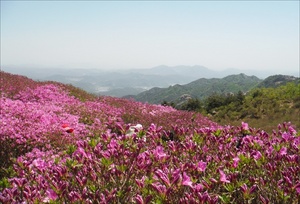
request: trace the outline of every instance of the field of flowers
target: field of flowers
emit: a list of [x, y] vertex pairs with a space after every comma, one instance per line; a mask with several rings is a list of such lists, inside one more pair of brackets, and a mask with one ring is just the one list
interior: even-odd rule
[[0, 72], [1, 115], [0, 120], [0, 203], [145, 203], [300, 203], [300, 132], [290, 123], [284, 122], [275, 127], [273, 132], [250, 128], [246, 122], [237, 127], [219, 125], [197, 113], [176, 110], [169, 107], [139, 103], [134, 101], [109, 97], [96, 97], [70, 86], [52, 82], [36, 82], [25, 77]]

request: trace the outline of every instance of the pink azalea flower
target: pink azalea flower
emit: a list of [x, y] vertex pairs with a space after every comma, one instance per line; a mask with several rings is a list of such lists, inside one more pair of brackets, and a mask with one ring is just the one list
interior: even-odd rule
[[152, 183], [151, 185], [155, 191], [156, 190], [158, 193], [165, 194], [167, 190], [165, 185], [161, 185], [161, 184], [157, 182], [158, 183]]
[[246, 123], [242, 122], [242, 129], [245, 130], [249, 130], [249, 128], [248, 123]]
[[141, 195], [137, 195], [135, 198], [137, 204], [143, 204], [144, 202], [143, 197]]
[[290, 125], [288, 129], [291, 134], [296, 134], [298, 132], [291, 126]]
[[206, 162], [201, 161], [199, 162], [198, 163], [197, 169], [202, 172], [204, 172], [206, 168], [207, 164]]
[[224, 183], [230, 183], [229, 179], [228, 181], [225, 174], [222, 170], [219, 170], [220, 176], [220, 181]]
[[282, 147], [279, 152], [280, 155], [282, 156], [287, 154], [287, 148], [286, 147]]
[[261, 151], [256, 151], [253, 155], [253, 157], [255, 160], [259, 160], [262, 156], [263, 155], [259, 152]]
[[144, 176], [140, 179], [135, 179], [136, 183], [139, 187], [140, 188], [144, 188], [144, 187], [146, 176]]
[[183, 176], [182, 185], [189, 186], [192, 188], [193, 188], [192, 184], [192, 180], [191, 182], [189, 175], [188, 177], [187, 175], [184, 171]]
[[300, 194], [300, 187], [296, 188], [296, 191], [299, 196]]
[[155, 175], [160, 179], [163, 181], [166, 186], [170, 186], [170, 182], [168, 176], [161, 170], [159, 169], [155, 171]]
[[153, 153], [154, 153], [154, 154], [159, 160], [165, 158], [167, 156], [165, 152], [164, 154], [164, 150], [162, 146], [157, 146]]
[[181, 183], [182, 179], [181, 172], [180, 174], [180, 169], [176, 169], [172, 174], [172, 184], [176, 183], [178, 183], [176, 182]]
[[58, 197], [56, 193], [52, 189], [48, 189], [46, 192], [47, 196], [44, 198], [43, 202], [48, 202], [52, 200], [56, 200]]
[[205, 187], [201, 184], [196, 184], [194, 189], [198, 192], [202, 191], [204, 188]]
[[248, 189], [247, 185], [245, 183], [240, 187], [244, 194], [245, 193], [246, 193]]
[[234, 159], [233, 157], [233, 167], [236, 168], [237, 167], [240, 160], [239, 157], [235, 157]]
[[282, 135], [282, 138], [286, 141], [287, 141], [291, 138], [293, 137], [288, 133], [284, 132]]

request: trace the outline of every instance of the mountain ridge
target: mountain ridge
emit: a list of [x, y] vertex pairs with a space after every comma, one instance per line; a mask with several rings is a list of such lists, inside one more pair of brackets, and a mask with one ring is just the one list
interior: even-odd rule
[[242, 73], [237, 75], [230, 75], [223, 78], [215, 78], [209, 79], [205, 78], [201, 78], [184, 85], [177, 84], [173, 86], [169, 86], [168, 88], [160, 88], [156, 87], [132, 97], [138, 101], [159, 104], [165, 101], [170, 102], [178, 100], [183, 95], [188, 95], [193, 98], [197, 98], [202, 99], [214, 93], [224, 93], [222, 94], [231, 93], [236, 93], [239, 91], [246, 92], [253, 88], [263, 81], [255, 76], [248, 76]]

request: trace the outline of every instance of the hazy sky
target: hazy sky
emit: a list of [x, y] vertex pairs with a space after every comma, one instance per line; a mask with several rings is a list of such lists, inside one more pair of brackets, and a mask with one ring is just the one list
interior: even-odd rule
[[160, 65], [202, 65], [215, 70], [230, 68], [263, 70], [284, 70], [296, 73], [299, 69], [299, 1], [165, 1], [6, 1], [1, 1], [1, 67], [14, 65], [19, 66], [77, 68], [99, 68], [104, 69], [113, 68], [117, 69], [132, 68], [148, 68]]

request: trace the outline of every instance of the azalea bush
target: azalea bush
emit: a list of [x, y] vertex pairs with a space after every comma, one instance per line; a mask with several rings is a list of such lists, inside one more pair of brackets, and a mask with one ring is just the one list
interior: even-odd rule
[[[253, 129], [244, 122], [239, 126], [221, 126], [197, 113], [176, 110], [169, 107], [139, 103], [134, 101], [109, 97], [97, 97], [91, 96], [85, 101], [83, 93], [78, 94], [66, 86], [59, 84], [35, 82], [26, 78], [1, 72], [2, 80], [1, 93], [0, 168], [0, 203], [7, 203], [207, 203], [300, 203], [300, 137], [296, 127], [289, 123], [283, 123], [274, 128], [273, 132], [268, 133], [259, 129]], [[27, 89], [22, 86], [12, 88], [8, 80], [17, 80], [22, 84], [28, 84]]]

